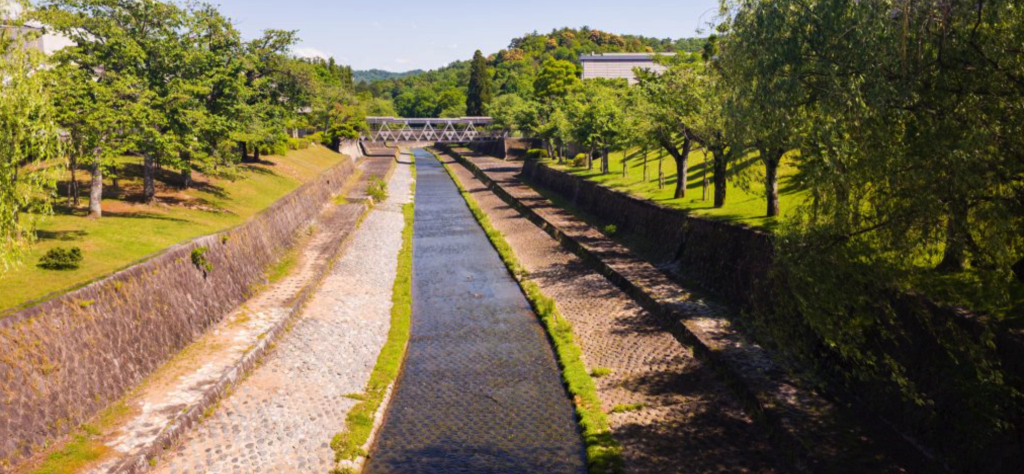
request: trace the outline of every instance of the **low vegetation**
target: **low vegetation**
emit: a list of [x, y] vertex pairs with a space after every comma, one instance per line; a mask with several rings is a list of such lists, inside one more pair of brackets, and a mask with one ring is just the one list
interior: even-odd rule
[[73, 247], [69, 248], [61, 247], [56, 247], [49, 250], [39, 261], [38, 267], [48, 270], [71, 270], [78, 269], [83, 259], [82, 250], [78, 247]]
[[608, 474], [624, 472], [622, 449], [612, 436], [609, 422], [604, 411], [592, 376], [583, 362], [581, 349], [575, 341], [572, 326], [558, 311], [555, 301], [545, 295], [537, 284], [529, 280], [528, 273], [518, 260], [502, 233], [493, 227], [488, 216], [465, 189], [452, 169], [445, 163], [445, 168], [455, 183], [468, 206], [510, 272], [519, 283], [524, 293], [546, 330], [553, 344], [562, 372], [563, 380], [574, 399], [574, 407], [577, 414], [587, 453], [588, 472], [592, 474]]

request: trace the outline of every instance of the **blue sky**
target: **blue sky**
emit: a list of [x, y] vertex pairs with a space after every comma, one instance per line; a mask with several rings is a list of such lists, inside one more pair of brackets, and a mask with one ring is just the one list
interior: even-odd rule
[[468, 59], [477, 48], [489, 54], [505, 48], [511, 39], [533, 31], [546, 32], [561, 26], [579, 27], [584, 25], [615, 33], [677, 38], [693, 36], [716, 15], [718, 0], [508, 0], [504, 1], [432, 0], [363, 0], [359, 1], [345, 0], [209, 0], [235, 21], [245, 37], [254, 37], [266, 28], [297, 29], [303, 42], [294, 51], [301, 55], [329, 55], [358, 69], [376, 68], [395, 71], [436, 68], [460, 59]]

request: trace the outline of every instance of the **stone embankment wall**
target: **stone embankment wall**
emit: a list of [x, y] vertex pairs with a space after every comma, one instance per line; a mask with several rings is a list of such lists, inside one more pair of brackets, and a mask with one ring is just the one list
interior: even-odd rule
[[513, 158], [523, 158], [529, 149], [535, 148], [539, 148], [541, 144], [540, 140], [525, 138], [514, 138], [507, 137], [496, 141], [488, 142], [472, 142], [466, 145], [476, 152], [504, 159]]
[[[127, 393], [153, 371], [256, 292], [265, 284], [265, 269], [290, 246], [353, 172], [354, 161], [346, 159], [240, 226], [173, 247], [152, 258], [85, 287], [0, 319], [0, 472], [47, 443], [66, 434]], [[197, 263], [192, 256], [197, 249], [203, 254]]]
[[[786, 304], [786, 289], [773, 282], [774, 248], [771, 236], [755, 228], [697, 217], [622, 193], [531, 160], [524, 164], [523, 173], [532, 182], [554, 192], [581, 209], [649, 243], [649, 253], [657, 263], [674, 263], [685, 275], [742, 310], [770, 332], [786, 333], [798, 349], [833, 378], [832, 388], [843, 387], [837, 396], [859, 398], [861, 405], [898, 427], [963, 472], [1003, 472], [1024, 458], [1024, 418], [1018, 404], [1003, 396], [988, 397], [971, 375], [981, 364], [995, 364], [1008, 386], [1024, 392], [1024, 337], [963, 311], [938, 305], [921, 296], [892, 291], [878, 296], [884, 300], [878, 305], [879, 311], [892, 310], [893, 314], [875, 315], [887, 323], [890, 334], [901, 334], [896, 341], [877, 335], [864, 350], [887, 357], [903, 368], [910, 382], [933, 403], [922, 405], [902, 398], [893, 384], [862, 380], [850, 374], [839, 356], [827, 348], [803, 317]], [[980, 441], [971, 435], [987, 422], [973, 419], [971, 404], [984, 400], [998, 400], [1005, 403], [1005, 421], [1015, 424], [1001, 441]], [[991, 351], [968, 358], [949, 349], [966, 338], [972, 341], [991, 340]]]

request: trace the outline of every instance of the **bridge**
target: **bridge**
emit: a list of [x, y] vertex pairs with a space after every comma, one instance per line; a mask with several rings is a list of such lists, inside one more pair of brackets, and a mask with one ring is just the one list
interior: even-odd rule
[[488, 141], [493, 141], [506, 137], [506, 133], [486, 130], [494, 121], [489, 117], [435, 118], [405, 118], [383, 117], [368, 117], [367, 122], [370, 128], [367, 134], [360, 137], [363, 142], [411, 142], [458, 143]]

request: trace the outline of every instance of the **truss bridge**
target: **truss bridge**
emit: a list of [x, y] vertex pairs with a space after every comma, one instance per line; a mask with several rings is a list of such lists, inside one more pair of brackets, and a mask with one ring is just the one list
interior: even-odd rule
[[367, 117], [369, 131], [360, 138], [365, 142], [415, 142], [458, 143], [488, 141], [499, 140], [507, 135], [503, 132], [490, 131], [486, 128], [494, 122], [490, 117], [426, 118]]

